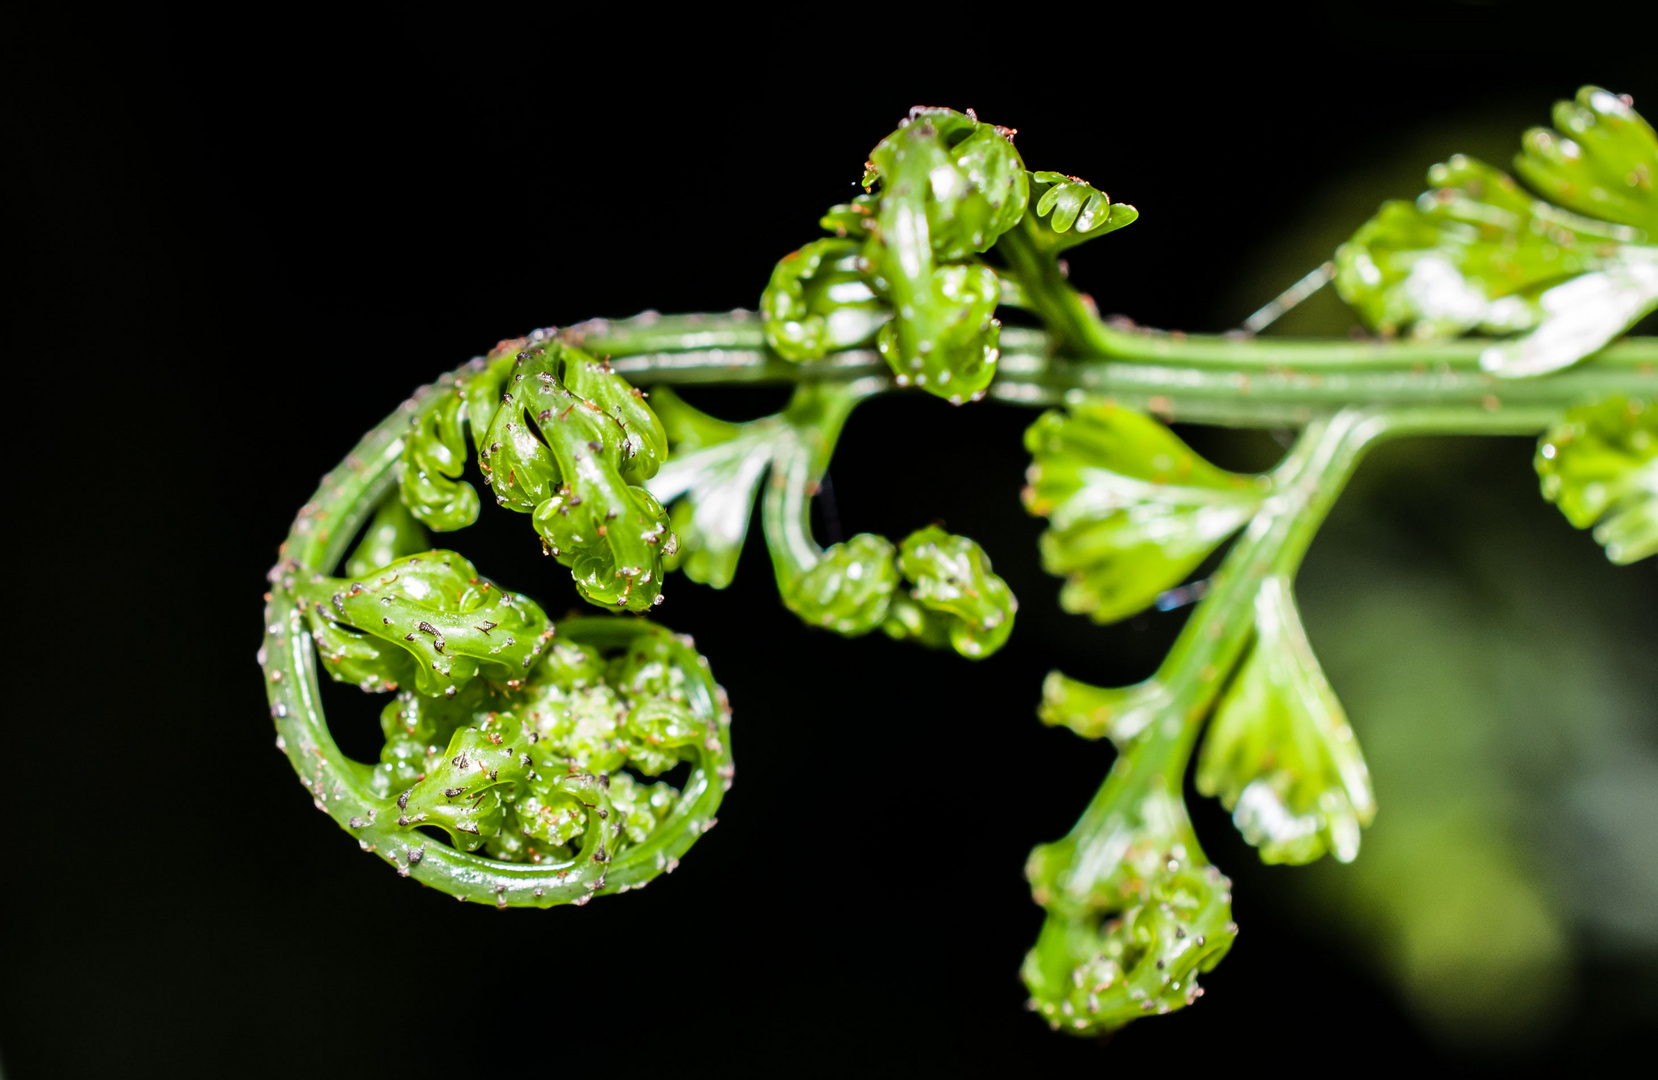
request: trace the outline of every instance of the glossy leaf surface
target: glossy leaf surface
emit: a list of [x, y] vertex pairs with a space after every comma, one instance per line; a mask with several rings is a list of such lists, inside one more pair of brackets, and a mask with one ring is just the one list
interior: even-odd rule
[[964, 260], [985, 250], [1022, 218], [1028, 197], [1028, 177], [1008, 132], [948, 109], [917, 108], [907, 121], [872, 150], [866, 184], [879, 184], [879, 206], [864, 251], [876, 291], [887, 298], [895, 315], [876, 341], [901, 385], [914, 385], [958, 403], [982, 392], [994, 377], [999, 324], [992, 318], [1002, 290], [993, 270]]
[[830, 352], [872, 342], [879, 327], [890, 318], [890, 312], [873, 291], [866, 275], [859, 270], [862, 244], [852, 239], [826, 239], [810, 243], [779, 261], [761, 298], [760, 308], [767, 342], [778, 355], [790, 361], [818, 360]]
[[665, 431], [641, 394], [600, 361], [569, 345], [540, 342], [519, 353], [480, 454], [480, 464], [502, 506], [531, 513], [545, 551], [570, 568], [580, 594], [591, 603], [634, 611], [646, 610], [659, 600], [663, 557], [675, 548], [666, 512], [641, 484], [655, 474], [668, 449]]
[[1167, 689], [1160, 679], [1155, 678], [1123, 688], [1101, 688], [1066, 676], [1057, 671], [1050, 673], [1044, 681], [1042, 700], [1038, 714], [1043, 723], [1053, 726], [1065, 726], [1086, 739], [1108, 738], [1121, 749], [1125, 748], [1171, 704]]
[[1053, 254], [1124, 227], [1136, 221], [1139, 213], [1132, 205], [1111, 203], [1108, 195], [1080, 178], [1057, 172], [1038, 171], [1031, 174], [1031, 211], [1026, 218], [1028, 229], [1040, 250]]
[[1553, 115], [1556, 130], [1533, 128], [1523, 138], [1523, 151], [1514, 158], [1515, 169], [1528, 184], [1556, 204], [1593, 218], [1625, 224], [1645, 231], [1650, 238], [1658, 234], [1658, 135], [1627, 99], [1592, 85], [1579, 89], [1574, 100], [1557, 102]]
[[479, 498], [472, 485], [460, 479], [467, 459], [466, 431], [469, 424], [475, 435], [486, 431], [518, 347], [525, 343], [521, 340], [503, 342], [485, 359], [475, 360], [446, 388], [441, 402], [417, 418], [406, 437], [400, 483], [401, 500], [416, 519], [438, 532], [455, 531], [475, 523], [479, 513]]
[[1560, 102], [1555, 117], [1585, 141], [1534, 129], [1517, 164], [1522, 176], [1559, 205], [1532, 196], [1501, 171], [1460, 154], [1429, 170], [1431, 189], [1413, 203], [1389, 202], [1336, 253], [1337, 290], [1377, 331], [1429, 339], [1477, 330], [1490, 335], [1530, 331], [1524, 338], [1491, 346], [1480, 358], [1484, 369], [1506, 377], [1530, 377], [1565, 367], [1600, 349], [1658, 305], [1658, 248], [1651, 246], [1651, 176], [1658, 171], [1658, 145], [1644, 121], [1619, 98], [1588, 86], [1574, 103]]
[[1255, 645], [1212, 718], [1198, 766], [1195, 786], [1205, 795], [1218, 796], [1246, 840], [1258, 848], [1264, 862], [1302, 864], [1329, 852], [1344, 863], [1358, 855], [1360, 827], [1371, 822], [1376, 808], [1367, 769], [1350, 725], [1307, 640], [1286, 578], [1274, 576], [1264, 581], [1255, 599]]
[[1658, 553], [1658, 407], [1650, 400], [1619, 395], [1596, 404], [1572, 409], [1541, 438], [1535, 461], [1544, 497], [1557, 504], [1576, 528], [1594, 527], [1594, 538], [1604, 546], [1609, 559], [1617, 563], [1629, 563]]
[[478, 573], [471, 563], [453, 551], [435, 550], [397, 560], [355, 580], [316, 577], [303, 587], [307, 615], [327, 669], [336, 680], [354, 683], [366, 689], [389, 690], [410, 682], [425, 695], [455, 694], [480, 674], [498, 681], [521, 680], [552, 639], [552, 629], [541, 609], [523, 595], [507, 593]]
[[992, 572], [990, 561], [977, 543], [934, 526], [917, 531], [904, 540], [898, 555], [898, 569], [912, 585], [907, 596], [899, 595], [889, 610], [884, 628], [891, 637], [916, 637], [927, 643], [946, 641], [961, 655], [977, 660], [998, 651], [1011, 632], [1018, 604], [1007, 584]]
[[865, 532], [824, 550], [815, 564], [793, 581], [783, 594], [784, 603], [804, 621], [849, 637], [865, 634], [882, 625], [899, 581], [894, 544], [883, 537]]
[[671, 505], [670, 520], [677, 542], [677, 553], [663, 564], [668, 569], [679, 569], [694, 581], [722, 589], [731, 582], [748, 531], [757, 490], [780, 442], [790, 435], [785, 425], [776, 417], [741, 425], [720, 420], [690, 406], [666, 387], [655, 391], [653, 400], [674, 449], [668, 463], [646, 484], [649, 491], [664, 505]]
[[[1047, 923], [1024, 968], [1036, 1011], [1055, 1026], [1090, 1034], [1195, 1001], [1196, 981], [1232, 944], [1229, 884], [1200, 851], [1179, 789], [1207, 719], [1199, 786], [1220, 796], [1267, 862], [1352, 857], [1373, 807], [1363, 761], [1302, 631], [1289, 584], [1312, 537], [1366, 446], [1384, 433], [1535, 433], [1563, 406], [1620, 388], [1628, 395], [1568, 414], [1539, 451], [1546, 493], [1625, 561], [1657, 547], [1649, 351], [1621, 346], [1562, 376], [1502, 387], [1477, 368], [1478, 346], [1433, 341], [1470, 330], [1530, 335], [1485, 351], [1485, 368], [1506, 375], [1539, 374], [1595, 351], [1658, 296], [1658, 259], [1644, 234], [1652, 133], [1611, 103], [1582, 95], [1550, 140], [1533, 139], [1553, 204], [1529, 196], [1495, 170], [1461, 157], [1435, 169], [1430, 196], [1385, 210], [1344, 252], [1346, 288], [1384, 331], [1423, 342], [1293, 342], [1155, 332], [1101, 321], [1055, 254], [1133, 221], [1136, 213], [1075, 176], [1025, 172], [1010, 133], [948, 110], [919, 109], [871, 154], [868, 192], [822, 219], [837, 238], [806, 245], [774, 270], [758, 326], [748, 313], [595, 322], [518, 341], [414, 396], [353, 453], [302, 511], [271, 579], [264, 664], [279, 741], [319, 807], [400, 872], [486, 904], [549, 906], [635, 886], [666, 870], [708, 826], [731, 772], [727, 708], [690, 641], [637, 619], [580, 619], [554, 632], [534, 604], [501, 593], [452, 552], [428, 552], [421, 523], [455, 529], [477, 517], [477, 496], [460, 478], [469, 430], [498, 502], [525, 513], [590, 601], [635, 611], [658, 599], [662, 571], [676, 567], [717, 588], [730, 582], [761, 490], [765, 534], [782, 601], [810, 624], [849, 636], [874, 630], [981, 658], [1007, 640], [1017, 604], [977, 543], [926, 527], [897, 545], [868, 532], [823, 549], [812, 535], [810, 508], [854, 403], [893, 385], [858, 348], [873, 342], [899, 382], [960, 402], [990, 391], [1011, 402], [1075, 402], [1031, 427], [1030, 512], [1049, 518], [1043, 563], [1066, 578], [1064, 606], [1106, 622], [1143, 609], [1246, 524], [1159, 672], [1136, 686], [1105, 690], [1054, 673], [1044, 688], [1041, 719], [1119, 747], [1111, 777], [1069, 837], [1036, 849], [1028, 873]], [[1294, 452], [1269, 478], [1233, 474], [1205, 462], [1155, 419], [1081, 394], [1107, 394], [1181, 420], [1305, 428]], [[332, 675], [371, 690], [400, 690], [380, 714], [386, 741], [376, 764], [346, 762], [320, 719], [311, 642]], [[735, 425], [690, 408], [661, 383], [726, 379], [797, 383], [782, 414]], [[1003, 381], [991, 387], [1002, 341], [995, 304], [1020, 303], [1047, 327], [1010, 333]], [[660, 414], [609, 365], [573, 346], [583, 340], [655, 385]], [[899, 452], [952, 468], [950, 448], [894, 444]], [[653, 778], [689, 762], [684, 792]], [[977, 259], [1000, 240], [994, 270]], [[346, 578], [316, 576], [345, 560]]]
[[1035, 900], [1049, 912], [1040, 939], [1025, 959], [1022, 971], [1035, 1010], [1055, 1028], [1082, 1035], [1111, 1030], [1148, 1013], [1162, 1014], [1192, 1003], [1201, 995], [1196, 976], [1213, 968], [1229, 949], [1237, 931], [1230, 912], [1230, 881], [1206, 861], [1178, 792], [1169, 790], [1163, 776], [1120, 766], [1070, 838], [1035, 848], [1026, 869]]
[[[910, 117], [870, 152], [866, 187], [879, 183], [883, 214], [890, 196], [923, 213], [931, 254], [944, 261], [955, 261], [988, 250], [999, 236], [1014, 226], [1025, 211], [1029, 180], [1009, 131], [947, 108], [918, 107], [911, 110]], [[918, 178], [915, 190], [898, 191], [910, 175]]]
[[1050, 527], [1040, 539], [1044, 569], [1067, 578], [1060, 600], [1065, 610], [1105, 623], [1127, 617], [1150, 605], [1160, 593], [1184, 580], [1211, 551], [1248, 520], [1266, 494], [1266, 480], [1223, 471], [1203, 460], [1162, 424], [1142, 414], [1099, 401], [1088, 401], [1042, 415], [1026, 432], [1025, 446], [1034, 456], [1023, 498], [1028, 512], [1049, 518]]
[[[865, 532], [824, 549], [812, 535], [810, 507], [847, 417], [865, 390], [808, 385], [798, 388], [788, 407], [779, 415], [745, 425], [724, 425], [675, 403], [668, 411], [672, 426], [682, 428], [688, 471], [707, 477], [732, 509], [726, 519], [734, 524], [747, 510], [747, 470], [770, 469], [763, 503], [766, 540], [783, 604], [809, 624], [847, 636], [860, 636], [880, 627], [890, 636], [936, 648], [950, 645], [963, 656], [977, 659], [994, 653], [1006, 640], [1017, 604], [1005, 583], [991, 571], [988, 558], [975, 542], [932, 528], [917, 531], [899, 548], [883, 537]], [[691, 520], [704, 511], [692, 509]]]
[[402, 830], [430, 826], [443, 829], [460, 852], [483, 850], [497, 860], [533, 864], [571, 860], [606, 863], [631, 844], [644, 843], [678, 803], [680, 792], [666, 784], [641, 782], [623, 769], [656, 776], [685, 760], [726, 760], [728, 732], [712, 704], [719, 695], [707, 680], [706, 665], [685, 642], [646, 622], [630, 626], [627, 648], [606, 647], [614, 629], [576, 619], [525, 678], [507, 686], [478, 682], [451, 701], [403, 695], [386, 709], [387, 742], [373, 784], [382, 797], [397, 796], [386, 812]]

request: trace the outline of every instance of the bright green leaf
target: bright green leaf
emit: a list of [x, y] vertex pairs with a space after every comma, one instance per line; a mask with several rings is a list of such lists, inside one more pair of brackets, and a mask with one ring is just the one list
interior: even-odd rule
[[1535, 459], [1544, 497], [1557, 504], [1576, 528], [1595, 526], [1594, 535], [1614, 563], [1629, 563], [1658, 553], [1658, 406], [1648, 400], [1617, 395], [1595, 404], [1572, 409], [1541, 438]]
[[487, 429], [503, 384], [511, 370], [520, 341], [503, 342], [488, 358], [477, 359], [440, 390], [444, 399], [422, 415], [406, 436], [399, 482], [402, 501], [416, 519], [437, 532], [457, 531], [477, 521], [480, 500], [472, 485], [459, 479], [464, 471], [467, 454], [465, 428], [470, 423], [475, 440]]
[[[874, 291], [888, 302], [895, 318], [883, 327], [876, 341], [901, 386], [913, 385], [957, 403], [979, 397], [995, 375], [999, 323], [992, 317], [1002, 290], [994, 272], [981, 264], [964, 262], [989, 248], [1025, 214], [1029, 180], [1008, 132], [951, 110], [917, 108], [903, 125], [871, 150], [868, 184], [880, 184], [872, 225], [864, 229], [863, 257]], [[826, 220], [839, 232], [859, 223], [838, 207]]]
[[1505, 377], [1531, 377], [1563, 368], [1597, 351], [1658, 306], [1658, 249], [1648, 244], [1658, 211], [1650, 184], [1658, 168], [1658, 146], [1648, 125], [1620, 99], [1590, 86], [1579, 93], [1578, 103], [1560, 103], [1555, 118], [1578, 139], [1536, 129], [1516, 163], [1521, 175], [1560, 206], [1531, 196], [1501, 171], [1459, 154], [1429, 170], [1431, 189], [1413, 203], [1389, 202], [1336, 253], [1336, 285], [1342, 297], [1382, 334], [1434, 338], [1476, 331], [1492, 334], [1531, 331], [1525, 338], [1490, 346], [1481, 356], [1482, 368]]
[[1060, 600], [1065, 610], [1105, 623], [1124, 618], [1150, 605], [1160, 593], [1184, 580], [1212, 550], [1253, 516], [1266, 493], [1266, 480], [1222, 471], [1201, 458], [1160, 423], [1144, 415], [1100, 401], [1088, 401], [1042, 415], [1026, 432], [1025, 445], [1034, 457], [1024, 495], [1027, 511], [1051, 520], [1041, 542], [1044, 569], [1067, 578]]
[[1096, 739], [1107, 735], [1119, 749], [1125, 749], [1169, 704], [1169, 695], [1162, 681], [1155, 678], [1123, 688], [1101, 688], [1073, 679], [1054, 670], [1045, 678], [1039, 716], [1043, 723], [1053, 726], [1065, 726], [1085, 738]]
[[784, 603], [805, 622], [848, 636], [859, 636], [883, 624], [898, 580], [894, 546], [883, 537], [865, 533], [831, 546], [783, 594]]
[[1628, 100], [1593, 85], [1580, 88], [1574, 101], [1558, 101], [1554, 111], [1555, 131], [1535, 127], [1523, 137], [1523, 150], [1514, 160], [1515, 169], [1526, 182], [1555, 203], [1592, 217], [1633, 226], [1658, 236], [1658, 136]]
[[1360, 826], [1370, 823], [1376, 809], [1368, 772], [1351, 728], [1307, 641], [1286, 577], [1266, 578], [1255, 600], [1255, 644], [1212, 719], [1195, 778], [1198, 791], [1218, 798], [1232, 813], [1239, 830], [1268, 863], [1307, 863], [1327, 852], [1348, 863], [1358, 854]]
[[1139, 213], [1132, 205], [1111, 203], [1108, 195], [1079, 178], [1053, 171], [1036, 171], [1031, 174], [1031, 212], [1026, 215], [1026, 228], [1042, 251], [1054, 254], [1083, 242], [1115, 231], [1136, 221]]
[[690, 406], [666, 387], [656, 390], [653, 399], [672, 443], [673, 453], [666, 465], [647, 483], [647, 489], [664, 505], [671, 505], [670, 520], [677, 539], [677, 554], [663, 563], [667, 569], [682, 569], [693, 581], [724, 589], [732, 580], [750, 524], [756, 491], [780, 440], [788, 438], [788, 428], [776, 417], [739, 425], [722, 421]]

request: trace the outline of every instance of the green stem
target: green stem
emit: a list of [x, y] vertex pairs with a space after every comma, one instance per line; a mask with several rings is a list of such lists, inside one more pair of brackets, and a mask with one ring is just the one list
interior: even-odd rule
[[1190, 618], [1152, 680], [1162, 691], [1158, 718], [1127, 748], [1071, 833], [1080, 845], [1107, 827], [1129, 773], [1161, 775], [1168, 790], [1178, 792], [1203, 723], [1250, 640], [1254, 627], [1254, 598], [1268, 575], [1293, 577], [1317, 531], [1366, 452], [1382, 439], [1454, 430], [1462, 418], [1454, 410], [1424, 409], [1402, 410], [1348, 409], [1310, 422], [1285, 461], [1273, 472], [1273, 492], [1236, 542], [1211, 581], [1211, 590]]
[[[1248, 427], [1303, 426], [1317, 415], [1352, 405], [1435, 410], [1440, 433], [1526, 434], [1539, 432], [1567, 407], [1618, 392], [1658, 397], [1658, 338], [1626, 338], [1570, 369], [1544, 378], [1504, 381], [1479, 370], [1480, 341], [1374, 342], [1238, 339], [1118, 330], [1089, 322], [1098, 352], [1081, 358], [1056, 354], [1054, 340], [1040, 332], [1009, 328], [1003, 331], [1003, 353], [991, 395], [1009, 403], [1037, 405], [1061, 404], [1072, 391], [1101, 396], [1172, 420]], [[588, 347], [617, 358], [614, 367], [635, 383], [763, 382], [772, 383], [839, 382], [885, 375], [885, 366], [872, 350], [850, 350], [813, 363], [794, 364], [778, 360], [765, 349], [760, 326], [746, 316], [647, 317], [587, 326], [578, 332]]]
[[798, 388], [782, 415], [790, 436], [778, 442], [762, 501], [762, 513], [769, 552], [780, 582], [795, 580], [817, 563], [823, 551], [810, 533], [810, 502], [828, 466], [841, 431], [856, 404], [886, 386], [886, 380], [870, 378], [847, 384], [804, 384]]
[[1384, 435], [1432, 427], [1439, 417], [1364, 409], [1349, 409], [1311, 421], [1273, 477], [1273, 493], [1242, 533], [1212, 579], [1211, 591], [1195, 610], [1153, 679], [1161, 689], [1159, 716], [1134, 743], [1129, 745], [1071, 833], [1081, 848], [1087, 839], [1107, 827], [1129, 773], [1161, 775], [1169, 791], [1178, 791], [1199, 732], [1227, 678], [1249, 642], [1253, 629], [1254, 596], [1269, 573], [1292, 573], [1365, 451]]
[[1030, 233], [1037, 226], [1028, 213], [1021, 223], [1000, 237], [994, 249], [1005, 258], [1029, 308], [1040, 316], [1054, 338], [1056, 351], [1085, 356], [1110, 356], [1111, 352], [1096, 332], [1103, 328], [1087, 300], [1068, 285], [1056, 259], [1038, 249]]

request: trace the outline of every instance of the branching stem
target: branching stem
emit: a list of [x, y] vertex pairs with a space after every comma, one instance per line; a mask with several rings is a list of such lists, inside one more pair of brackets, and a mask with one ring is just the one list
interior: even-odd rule
[[[1348, 406], [1424, 410], [1436, 433], [1526, 434], [1539, 432], [1567, 407], [1617, 392], [1658, 396], [1658, 339], [1631, 337], [1568, 370], [1542, 379], [1504, 380], [1479, 370], [1480, 341], [1368, 342], [1238, 338], [1113, 329], [1090, 318], [1090, 351], [1079, 355], [1057, 353], [1055, 340], [1040, 331], [1005, 328], [999, 374], [989, 393], [998, 400], [1031, 405], [1058, 404], [1072, 391], [1107, 397], [1172, 421], [1249, 427], [1304, 426], [1317, 416]], [[612, 355], [616, 369], [634, 383], [796, 383], [884, 377], [887, 368], [873, 350], [851, 350], [800, 365], [777, 359], [766, 350], [759, 323], [745, 312], [724, 316], [646, 317], [581, 325], [568, 332], [598, 353]]]
[[1161, 776], [1168, 790], [1178, 791], [1203, 723], [1252, 636], [1255, 598], [1267, 576], [1293, 578], [1315, 534], [1368, 449], [1386, 438], [1458, 430], [1463, 418], [1459, 410], [1350, 408], [1309, 422], [1291, 452], [1272, 474], [1274, 491], [1238, 539], [1211, 580], [1211, 590], [1194, 611], [1152, 680], [1161, 687], [1162, 718], [1127, 748], [1072, 832], [1080, 846], [1107, 826], [1109, 816], [1121, 806], [1118, 791], [1130, 773], [1150, 770]]

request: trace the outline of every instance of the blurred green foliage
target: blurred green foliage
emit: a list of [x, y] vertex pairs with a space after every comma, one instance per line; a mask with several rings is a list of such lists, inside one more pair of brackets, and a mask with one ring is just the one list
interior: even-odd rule
[[[1654, 585], [1646, 568], [1622, 571], [1602, 561], [1586, 537], [1561, 535], [1518, 483], [1474, 491], [1481, 465], [1515, 463], [1517, 446], [1458, 447], [1462, 477], [1443, 469], [1424, 488], [1421, 468], [1436, 448], [1406, 444], [1381, 452], [1309, 558], [1300, 588], [1308, 626], [1371, 761], [1382, 812], [1368, 832], [1364, 857], [1349, 866], [1320, 863], [1303, 881], [1334, 928], [1361, 947], [1433, 1031], [1452, 1042], [1489, 1046], [1541, 1038], [1568, 1013], [1576, 970], [1587, 961], [1658, 966], [1658, 638]], [[1430, 513], [1445, 523], [1424, 543], [1412, 518]]]

